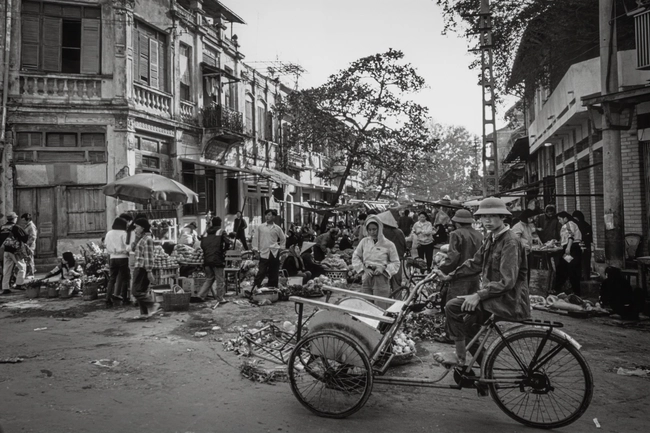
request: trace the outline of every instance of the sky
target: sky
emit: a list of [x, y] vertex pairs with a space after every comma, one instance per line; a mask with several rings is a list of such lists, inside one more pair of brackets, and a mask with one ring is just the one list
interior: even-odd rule
[[[321, 85], [332, 74], [346, 67], [356, 59], [386, 51], [390, 48], [403, 51], [407, 62], [411, 63], [426, 81], [428, 87], [412, 98], [429, 109], [430, 116], [438, 123], [465, 126], [470, 132], [480, 135], [482, 130], [481, 107], [481, 87], [477, 84], [479, 71], [467, 68], [473, 59], [467, 41], [452, 33], [442, 36], [443, 22], [441, 11], [433, 0], [220, 0], [228, 7], [240, 16], [247, 24], [234, 26], [234, 32], [238, 37], [241, 52], [245, 55], [244, 61], [255, 67], [257, 62], [277, 60], [300, 64], [307, 72], [299, 79], [299, 88], [306, 88]], [[504, 107], [498, 107], [497, 128], [504, 124], [499, 114], [505, 111]], [[283, 81], [293, 84], [293, 79]]]

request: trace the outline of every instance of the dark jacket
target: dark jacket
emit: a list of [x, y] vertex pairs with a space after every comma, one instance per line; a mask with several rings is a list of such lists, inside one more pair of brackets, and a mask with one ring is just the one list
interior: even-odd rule
[[300, 272], [304, 272], [306, 269], [302, 258], [293, 255], [289, 255], [284, 261], [283, 266], [282, 264], [282, 269], [286, 270], [289, 277], [294, 277]]
[[[21, 227], [14, 223], [5, 223], [0, 229], [0, 247], [5, 241], [5, 240], [11, 236], [22, 243], [26, 243], [29, 237]], [[16, 253], [16, 249], [8, 245], [4, 247], [5, 252], [12, 253]]]
[[383, 234], [386, 239], [392, 242], [395, 246], [400, 260], [403, 260], [406, 250], [406, 239], [404, 233], [398, 228], [392, 227], [384, 224], [383, 230]]
[[352, 249], [353, 247], [352, 243], [349, 236], [347, 235], [343, 235], [339, 243], [339, 248], [342, 252], [348, 249]]
[[314, 261], [311, 253], [307, 251], [301, 255], [304, 266], [307, 271], [311, 272], [313, 279], [325, 273], [324, 267]]
[[[483, 241], [483, 237], [481, 233], [471, 227], [460, 227], [450, 233], [449, 246], [447, 257], [439, 266], [440, 270], [448, 274], [455, 270], [466, 261], [472, 258], [480, 248]], [[458, 278], [458, 280], [478, 280], [478, 275], [473, 276]]]
[[575, 223], [577, 224], [582, 236], [582, 241], [585, 245], [586, 246], [590, 246], [593, 242], [593, 231], [591, 225], [584, 221], [579, 221], [579, 220]]
[[223, 230], [215, 227], [208, 228], [206, 236], [201, 239], [201, 248], [204, 253], [204, 259], [203, 261], [205, 266], [225, 267], [225, 252], [230, 248], [230, 241]]
[[538, 234], [542, 242], [545, 243], [553, 239], [560, 240], [560, 233], [561, 225], [556, 215], [550, 218], [545, 215], [546, 214], [542, 214], [537, 217], [536, 226], [542, 229]]
[[247, 227], [246, 221], [242, 218], [236, 218], [234, 221], [234, 231], [236, 234], [238, 239], [245, 236], [245, 230]]
[[481, 300], [481, 305], [485, 310], [505, 319], [516, 320], [522, 320], [530, 317], [530, 309], [528, 285], [528, 267], [526, 255], [523, 244], [519, 240], [506, 225], [506, 229], [499, 233], [493, 241], [493, 234], [488, 234], [481, 247], [472, 259], [468, 260], [451, 274], [452, 280], [461, 277], [477, 275], [482, 275], [481, 289], [477, 292]]
[[411, 233], [412, 228], [415, 222], [414, 221], [410, 216], [401, 216], [398, 221], [398, 227], [403, 233], [407, 238]]

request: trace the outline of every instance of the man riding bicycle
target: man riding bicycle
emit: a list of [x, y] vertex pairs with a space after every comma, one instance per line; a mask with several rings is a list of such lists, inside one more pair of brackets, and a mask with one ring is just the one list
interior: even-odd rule
[[456, 353], [435, 354], [434, 359], [446, 366], [465, 366], [467, 361], [467, 350], [466, 345], [476, 333], [479, 326], [492, 314], [508, 320], [523, 320], [530, 317], [529, 295], [527, 282], [528, 268], [524, 246], [504, 222], [506, 216], [511, 215], [502, 200], [492, 197], [482, 200], [474, 216], [480, 216], [481, 222], [488, 232], [481, 247], [472, 259], [466, 261], [458, 268], [447, 276], [440, 270], [436, 271], [444, 282], [475, 275], [481, 275], [480, 289], [476, 293], [449, 300], [445, 307], [449, 336], [455, 341]]

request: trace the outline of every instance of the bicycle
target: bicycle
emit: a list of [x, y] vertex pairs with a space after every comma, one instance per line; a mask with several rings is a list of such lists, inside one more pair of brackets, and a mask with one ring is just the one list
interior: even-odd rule
[[[454, 384], [439, 384], [453, 369], [448, 369], [435, 379], [384, 376], [395, 356], [391, 349], [393, 339], [407, 314], [423, 306], [414, 302], [426, 283], [435, 280], [435, 274], [431, 274], [418, 283], [405, 302], [327, 286], [326, 290], [352, 297], [391, 303], [386, 311], [379, 308], [362, 310], [347, 307], [340, 301], [338, 305], [296, 297], [289, 298], [296, 303], [298, 316], [297, 343], [289, 357], [288, 369], [292, 392], [302, 405], [321, 417], [344, 418], [360, 410], [368, 400], [374, 384], [383, 384], [451, 389], [476, 388], [480, 395], [489, 393], [499, 408], [516, 421], [529, 426], [548, 429], [566, 426], [580, 418], [590, 404], [593, 393], [593, 377], [587, 362], [579, 350], [579, 344], [560, 329], [563, 325], [557, 322], [530, 319], [516, 322], [499, 319], [493, 315], [483, 325], [467, 347], [478, 345], [467, 367], [454, 369]], [[322, 308], [310, 320], [310, 331], [302, 338], [304, 303]], [[504, 331], [498, 324], [502, 322], [511, 322], [516, 325]], [[478, 377], [473, 370], [474, 365], [483, 354]], [[492, 337], [496, 337], [486, 349], [486, 344]]]

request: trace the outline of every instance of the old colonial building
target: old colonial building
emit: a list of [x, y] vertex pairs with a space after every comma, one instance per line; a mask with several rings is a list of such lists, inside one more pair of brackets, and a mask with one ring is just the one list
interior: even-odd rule
[[[246, 23], [241, 17], [217, 0], [96, 0], [64, 1], [12, 0], [9, 18], [1, 26], [9, 25], [7, 42], [9, 50], [6, 90], [7, 103], [6, 130], [2, 162], [1, 211], [31, 212], [40, 231], [36, 256], [53, 256], [82, 243], [99, 238], [116, 215], [137, 206], [102, 195], [101, 187], [111, 181], [140, 172], [154, 172], [179, 180], [199, 194], [200, 202], [179, 208], [159, 206], [156, 215], [179, 217], [183, 223], [193, 219], [201, 221], [208, 210], [225, 217], [241, 210], [253, 223], [268, 206], [279, 206], [271, 197], [272, 190], [281, 201], [297, 202], [318, 199], [335, 188], [315, 176], [324, 155], [311, 149], [289, 154], [289, 162], [278, 171], [278, 148], [288, 123], [273, 113], [274, 104], [291, 90], [276, 77], [261, 73], [246, 65], [233, 28]], [[288, 221], [307, 217], [297, 206], [283, 206]]]

